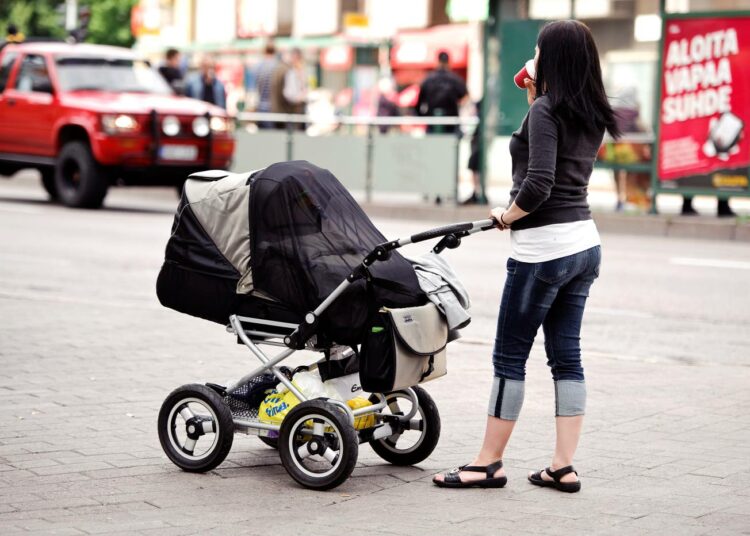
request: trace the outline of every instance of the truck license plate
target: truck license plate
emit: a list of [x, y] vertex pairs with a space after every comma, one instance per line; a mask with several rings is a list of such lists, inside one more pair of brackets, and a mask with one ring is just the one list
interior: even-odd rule
[[163, 145], [160, 149], [160, 158], [166, 160], [174, 160], [189, 161], [196, 160], [198, 155], [198, 148], [194, 146], [184, 145]]

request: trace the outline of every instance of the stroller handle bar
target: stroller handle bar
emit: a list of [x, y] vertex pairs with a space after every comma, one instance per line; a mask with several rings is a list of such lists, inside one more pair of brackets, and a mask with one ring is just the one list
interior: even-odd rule
[[465, 222], [434, 228], [411, 236], [407, 238], [382, 243], [375, 247], [340, 285], [313, 311], [307, 313], [304, 319], [292, 333], [284, 338], [284, 344], [290, 348], [297, 349], [303, 349], [308, 341], [316, 332], [319, 317], [347, 288], [357, 280], [369, 277], [368, 268], [377, 261], [384, 261], [389, 259], [392, 251], [406, 245], [425, 241], [440, 237], [443, 237], [431, 251], [439, 255], [445, 248], [452, 249], [457, 248], [461, 242], [461, 238], [475, 233], [495, 228], [499, 224], [495, 218], [470, 222]]
[[431, 229], [411, 236], [408, 240], [399, 240], [399, 246], [411, 243], [417, 243], [439, 237], [444, 237], [453, 234], [459, 234], [464, 236], [472, 231], [481, 231], [491, 229], [497, 225], [497, 221], [493, 217], [492, 219], [482, 220], [474, 222], [463, 222]]

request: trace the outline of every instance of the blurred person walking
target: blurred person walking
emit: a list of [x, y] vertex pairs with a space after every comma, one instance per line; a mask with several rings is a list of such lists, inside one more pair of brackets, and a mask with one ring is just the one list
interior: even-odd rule
[[177, 94], [181, 94], [185, 91], [183, 80], [183, 72], [181, 66], [181, 54], [176, 48], [169, 48], [165, 54], [165, 63], [159, 67], [159, 73], [164, 77], [167, 82]]
[[472, 136], [470, 145], [471, 151], [467, 166], [472, 173], [473, 191], [470, 197], [462, 202], [463, 205], [480, 204], [488, 204], [482, 191], [480, 161], [480, 149], [482, 126], [482, 101], [481, 99], [475, 105], [477, 118], [479, 122], [476, 126]]
[[[385, 77], [378, 80], [378, 96], [377, 117], [397, 117], [401, 116], [399, 107], [396, 101], [397, 97], [395, 90], [393, 79]], [[387, 133], [390, 129], [392, 125], [379, 125], [378, 129], [381, 134]]]
[[[291, 114], [304, 114], [308, 91], [307, 80], [302, 52], [299, 48], [295, 48], [290, 51], [289, 63], [280, 62], [272, 76], [271, 95], [272, 111], [276, 113]], [[305, 123], [296, 123], [296, 129], [305, 130]], [[282, 129], [288, 126], [283, 123], [276, 123], [276, 127]]]
[[[257, 66], [255, 70], [255, 85], [258, 97], [257, 111], [263, 113], [268, 113], [272, 112], [272, 85], [274, 73], [278, 67], [280, 63], [276, 53], [276, 49], [274, 43], [270, 41], [266, 44], [264, 51], [264, 58]], [[269, 129], [274, 128], [274, 123], [270, 121], [259, 121], [257, 126], [261, 129]]]
[[524, 79], [530, 108], [519, 130], [513, 133], [510, 145], [513, 181], [510, 206], [506, 209], [497, 206], [491, 213], [501, 230], [510, 229], [511, 255], [507, 262], [507, 276], [499, 311], [493, 358], [494, 378], [489, 404], [484, 440], [478, 454], [471, 463], [434, 477], [433, 482], [440, 487], [504, 487], [507, 481], [503, 468], [502, 457], [523, 405], [526, 365], [535, 336], [540, 326], [544, 329], [546, 353], [554, 384], [556, 427], [556, 445], [550, 466], [527, 476], [531, 484], [569, 492], [579, 492], [581, 485], [572, 463], [579, 441], [586, 404], [586, 386], [581, 362], [580, 333], [585, 304], [594, 280], [598, 277], [601, 257], [600, 238], [587, 201], [587, 187], [605, 129], [615, 138], [620, 137], [615, 117], [604, 90], [598, 52], [590, 30], [579, 21], [565, 20], [546, 24], [539, 33], [535, 58], [536, 80]]
[[186, 96], [204, 101], [226, 109], [226, 92], [224, 86], [216, 76], [214, 59], [211, 56], [207, 55], [202, 58], [200, 63], [199, 72], [188, 78], [185, 88], [185, 92]]
[[[418, 116], [435, 117], [457, 117], [460, 105], [468, 94], [466, 85], [460, 77], [451, 71], [449, 66], [450, 58], [448, 52], [442, 51], [438, 55], [438, 67], [427, 76], [420, 86], [420, 91], [416, 109]], [[442, 126], [428, 125], [427, 133], [455, 133], [458, 127], [454, 125]]]
[[[640, 208], [647, 210], [650, 203], [650, 197], [648, 193], [650, 186], [650, 173], [628, 171], [621, 169], [616, 169], [613, 174], [617, 199], [615, 208], [616, 212], [624, 211], [627, 203], [629, 194], [633, 201], [640, 204]], [[612, 107], [614, 111], [619, 131], [623, 134], [639, 134], [647, 131], [640, 118], [640, 106], [636, 86], [627, 86], [620, 89], [610, 101]], [[625, 163], [650, 161], [651, 155], [650, 145], [641, 143], [629, 143], [621, 141], [618, 145], [623, 149], [629, 149]]]

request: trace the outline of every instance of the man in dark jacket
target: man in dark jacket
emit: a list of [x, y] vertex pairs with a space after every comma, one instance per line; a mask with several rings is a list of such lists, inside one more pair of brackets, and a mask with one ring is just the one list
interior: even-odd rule
[[165, 58], [165, 63], [158, 68], [159, 72], [177, 94], [182, 94], [184, 90], [183, 79], [183, 73], [180, 67], [181, 57], [180, 53], [176, 48], [171, 48], [166, 51]]
[[209, 56], [204, 56], [201, 61], [199, 71], [188, 79], [185, 86], [185, 92], [186, 96], [204, 101], [226, 109], [226, 92], [224, 86], [216, 76], [215, 64], [213, 58]]
[[[438, 55], [438, 68], [427, 75], [420, 87], [420, 93], [416, 108], [418, 115], [422, 116], [443, 117], [457, 117], [460, 104], [466, 97], [468, 93], [464, 81], [457, 75], [450, 70], [449, 63], [450, 59], [447, 52], [441, 51]], [[437, 126], [431, 125], [426, 128], [428, 133], [453, 133], [457, 130], [455, 125], [443, 126]]]

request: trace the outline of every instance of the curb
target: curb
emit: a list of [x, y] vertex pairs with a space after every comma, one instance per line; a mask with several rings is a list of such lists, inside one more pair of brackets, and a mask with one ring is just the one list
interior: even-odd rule
[[[750, 242], [750, 223], [743, 223], [736, 219], [721, 219], [713, 217], [666, 215], [649, 215], [596, 212], [592, 215], [600, 232], [644, 236], [653, 236], [746, 242]], [[489, 210], [489, 206], [440, 206], [404, 204], [360, 203], [370, 218], [405, 219], [446, 223], [487, 219]]]

